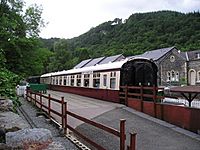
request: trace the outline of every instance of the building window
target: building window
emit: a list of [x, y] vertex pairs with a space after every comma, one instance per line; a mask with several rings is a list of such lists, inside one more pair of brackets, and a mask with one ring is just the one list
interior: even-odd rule
[[200, 71], [198, 71], [197, 74], [197, 81], [200, 82]]
[[197, 60], [198, 59], [200, 59], [200, 53], [196, 53]]
[[179, 81], [179, 72], [176, 72], [176, 81]]
[[84, 85], [85, 87], [89, 87], [89, 80], [90, 74], [84, 74]]
[[171, 72], [168, 71], [167, 74], [167, 81], [171, 81]]
[[100, 73], [94, 73], [93, 76], [93, 87], [95, 87], [99, 88], [100, 84]]
[[116, 85], [116, 72], [111, 72], [110, 77], [110, 87], [111, 89], [115, 89]]
[[74, 86], [74, 75], [71, 75], [71, 86]]
[[103, 75], [103, 86], [107, 86], [107, 75]]
[[81, 74], [78, 74], [77, 77], [76, 81], [77, 79], [76, 86], [81, 86]]
[[173, 71], [171, 71], [171, 81], [175, 81], [175, 72]]
[[175, 56], [171, 55], [170, 58], [170, 62], [174, 62], [175, 60]]
[[179, 81], [179, 72], [177, 71], [176, 73], [173, 69], [172, 71], [168, 71], [167, 74], [167, 82], [172, 81]]

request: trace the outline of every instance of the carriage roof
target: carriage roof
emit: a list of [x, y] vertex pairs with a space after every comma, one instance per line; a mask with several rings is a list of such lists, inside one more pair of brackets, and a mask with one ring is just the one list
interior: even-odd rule
[[81, 68], [76, 68], [68, 70], [59, 71], [57, 72], [53, 72], [41, 75], [41, 77], [60, 76], [58, 75], [61, 75], [75, 74], [84, 73], [89, 73], [97, 71], [110, 70], [120, 69], [124, 63], [127, 63], [125, 62], [137, 59], [145, 59], [149, 60], [149, 59], [142, 57], [133, 57], [131, 58], [127, 58], [120, 61], [107, 63], [108, 64], [98, 64], [94, 66], [85, 67]]

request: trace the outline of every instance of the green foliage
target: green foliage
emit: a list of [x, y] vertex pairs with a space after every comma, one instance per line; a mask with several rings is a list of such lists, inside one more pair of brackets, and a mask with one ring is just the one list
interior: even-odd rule
[[[62, 42], [66, 44], [62, 46], [63, 55], [67, 55], [66, 60], [67, 64], [63, 63], [63, 58], [59, 62], [59, 57], [55, 57], [53, 61], [55, 60], [57, 64], [60, 63], [60, 66], [55, 64], [55, 68], [64, 69], [70, 69], [68, 68], [74, 65], [68, 65], [73, 61], [68, 61], [68, 59], [72, 60], [72, 58], [75, 58], [74, 64], [78, 61], [79, 62], [82, 60], [93, 57], [108, 56], [118, 54], [124, 54], [125, 56], [136, 55], [141, 54], [147, 51], [164, 47], [168, 47], [175, 46], [179, 49], [183, 51], [187, 51], [200, 49], [200, 13], [198, 12], [188, 13], [186, 14], [173, 11], [157, 11], [159, 12], [143, 13], [137, 13], [132, 15], [122, 23], [122, 20], [117, 18], [112, 21], [105, 22], [101, 24], [87, 32], [86, 33], [74, 38], [65, 40], [62, 38]], [[57, 44], [56, 43], [60, 40], [56, 38], [52, 39], [42, 39], [42, 41], [46, 47], [50, 48], [53, 52], [54, 51]], [[65, 54], [65, 49], [68, 54]]]
[[1, 68], [0, 71], [0, 96], [11, 99], [13, 101], [14, 107], [14, 108], [20, 105], [20, 101], [19, 101], [17, 96], [16, 95], [15, 86], [16, 88], [16, 83], [18, 83], [20, 79], [21, 78], [17, 75], [11, 72], [6, 69]]
[[21, 76], [26, 77], [30, 75], [39, 75], [43, 73], [46, 69], [49, 57], [53, 54], [48, 49], [41, 48], [41, 44], [38, 39], [38, 35], [41, 29], [44, 25], [44, 21], [41, 17], [42, 9], [36, 5], [31, 6], [24, 10], [25, 3], [21, 0], [0, 0], [0, 60], [0, 95], [12, 99], [16, 107], [19, 103], [19, 102], [15, 94], [15, 88]]
[[175, 46], [182, 50], [195, 50], [200, 48], [200, 21], [200, 12], [195, 12], [186, 14], [177, 12], [169, 11], [158, 11], [160, 12], [142, 13], [137, 13], [132, 15], [123, 23], [115, 20], [106, 22], [92, 29], [88, 32], [75, 38], [68, 40], [69, 44], [72, 44], [74, 48], [85, 48], [92, 53], [89, 54], [95, 57], [95, 56], [110, 55], [122, 53], [125, 55], [133, 55], [140, 54], [146, 51], [164, 47], [168, 47]]

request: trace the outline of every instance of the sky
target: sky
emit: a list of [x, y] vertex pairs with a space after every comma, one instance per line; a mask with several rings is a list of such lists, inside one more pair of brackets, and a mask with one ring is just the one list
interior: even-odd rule
[[76, 37], [88, 31], [92, 28], [95, 27], [104, 22], [111, 21], [117, 18], [127, 19], [132, 14], [136, 13], [149, 12], [163, 10], [172, 10], [185, 13], [189, 12], [200, 11], [200, 0], [24, 0], [27, 6], [34, 4], [41, 5], [43, 9], [42, 17], [47, 24], [46, 27], [41, 29], [40, 37], [45, 38], [50, 38], [55, 37], [60, 38], [64, 38], [66, 39]]

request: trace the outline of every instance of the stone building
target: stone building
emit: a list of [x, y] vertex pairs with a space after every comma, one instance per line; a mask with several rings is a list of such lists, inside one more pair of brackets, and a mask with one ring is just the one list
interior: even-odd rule
[[200, 50], [195, 51], [181, 52], [175, 47], [171, 47], [167, 48], [164, 48], [145, 52], [144, 54], [137, 56], [144, 57], [154, 60], [158, 67], [158, 85], [165, 86], [170, 86], [191, 85], [200, 85]]
[[200, 50], [195, 50], [197, 51], [190, 51], [185, 53], [185, 55], [187, 60], [187, 64], [188, 80], [188, 84], [191, 85], [200, 85]]

